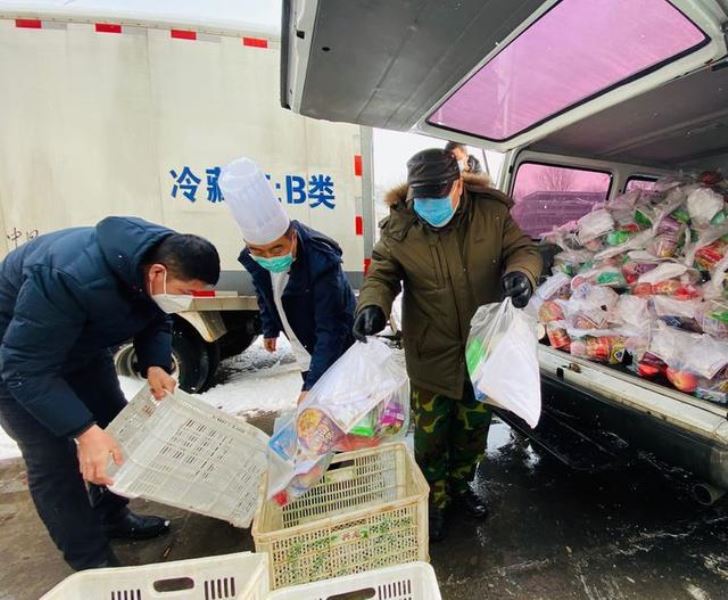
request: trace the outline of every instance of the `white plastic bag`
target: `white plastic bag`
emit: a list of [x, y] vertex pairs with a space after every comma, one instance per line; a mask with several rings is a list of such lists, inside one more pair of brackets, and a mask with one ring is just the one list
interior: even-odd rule
[[311, 389], [298, 409], [299, 421], [303, 412], [312, 410], [322, 412], [344, 432], [348, 432], [371, 411], [380, 404], [391, 401], [393, 397], [402, 399], [402, 405], [407, 402], [407, 374], [400, 362], [396, 360], [393, 350], [383, 342], [371, 337], [367, 343], [357, 342], [333, 364]]
[[409, 395], [406, 371], [391, 349], [379, 340], [371, 338], [367, 344], [356, 343], [318, 380], [296, 411], [282, 416], [276, 421], [274, 434], [269, 442], [268, 455], [269, 461], [268, 496], [282, 506], [305, 493], [322, 478], [336, 452], [375, 447], [385, 442], [403, 438], [406, 434], [409, 416]]
[[466, 354], [467, 364], [476, 397], [479, 401], [511, 411], [524, 420], [534, 429], [538, 423], [541, 412], [541, 391], [537, 350], [536, 324], [525, 313], [513, 307], [512, 301], [508, 298], [500, 303], [490, 304], [480, 307], [472, 319]]
[[687, 206], [689, 214], [694, 225], [701, 227], [708, 226], [717, 213], [724, 209], [724, 201], [722, 196], [710, 189], [701, 187], [688, 195], [687, 202]]
[[578, 220], [579, 241], [584, 244], [602, 236], [615, 228], [615, 224], [613, 219], [609, 212], [605, 209], [599, 209], [585, 215]]

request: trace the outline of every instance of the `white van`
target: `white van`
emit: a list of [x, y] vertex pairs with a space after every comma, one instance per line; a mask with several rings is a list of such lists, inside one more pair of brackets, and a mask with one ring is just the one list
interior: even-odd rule
[[[300, 114], [328, 120], [421, 133], [507, 153], [497, 187], [515, 196], [514, 216], [535, 238], [633, 187], [682, 170], [721, 169], [728, 174], [728, 0], [464, 0], [457, 2], [344, 2], [289, 0], [284, 2], [283, 104]], [[563, 442], [567, 438], [597, 462], [613, 454], [604, 440], [587, 436], [588, 427], [608, 432], [689, 471], [702, 483], [696, 489], [707, 503], [728, 487], [728, 409], [620, 371], [573, 357], [544, 345], [539, 348], [545, 405], [543, 423], [531, 436], [564, 459]], [[589, 461], [576, 459], [575, 466], [587, 468]]]
[[[69, 226], [92, 225], [108, 215], [133, 215], [208, 238], [220, 250], [223, 272], [215, 297], [197, 299], [192, 311], [175, 316], [173, 350], [182, 388], [199, 392], [210, 384], [220, 359], [241, 353], [259, 333], [258, 306], [250, 279], [236, 260], [244, 244], [216, 183], [222, 166], [240, 156], [249, 156], [264, 166], [289, 215], [337, 239], [344, 250], [344, 267], [353, 286], [360, 285], [375, 235], [371, 177], [371, 130], [360, 126], [328, 123], [295, 115], [279, 106], [281, 41], [278, 32], [239, 26], [244, 14], [184, 20], [174, 3], [151, 3], [147, 8], [129, 8], [122, 2], [89, 3], [36, 2], [29, 4], [0, 2], [0, 188], [0, 256], [37, 235]], [[135, 373], [136, 358], [130, 344], [117, 351], [117, 369], [128, 376]], [[200, 14], [215, 7], [199, 7]]]

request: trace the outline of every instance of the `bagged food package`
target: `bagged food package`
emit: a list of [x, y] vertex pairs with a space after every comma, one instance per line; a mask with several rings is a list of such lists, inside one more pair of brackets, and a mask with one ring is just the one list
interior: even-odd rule
[[650, 325], [651, 317], [649, 309], [649, 302], [647, 298], [626, 294], [619, 297], [618, 301], [608, 317], [608, 321], [613, 325], [620, 324], [625, 324], [640, 330]]
[[406, 372], [389, 347], [380, 340], [372, 339], [365, 343], [356, 343], [318, 380], [296, 411], [277, 422], [277, 427], [269, 443], [269, 478], [268, 495], [282, 506], [304, 493], [319, 481], [325, 472], [335, 452], [374, 447], [386, 441], [405, 436], [409, 414], [409, 393]]
[[705, 227], [711, 224], [711, 222], [724, 208], [724, 201], [723, 196], [706, 187], [701, 187], [690, 193], [687, 199], [687, 208], [692, 223], [699, 227]]
[[710, 273], [710, 280], [704, 285], [703, 289], [704, 297], [707, 299], [719, 299], [725, 296], [725, 288], [726, 276], [728, 272], [728, 254], [719, 262], [718, 262]]
[[712, 379], [701, 378], [699, 379], [694, 393], [696, 397], [724, 406], [728, 405], [728, 371], [725, 368]]
[[555, 298], [562, 299], [568, 299], [570, 295], [570, 289], [571, 277], [562, 272], [559, 272], [547, 278], [537, 289], [534, 295], [539, 297], [544, 300], [551, 300]]
[[550, 300], [542, 303], [538, 311], [538, 321], [542, 323], [548, 323], [552, 321], [560, 321], [564, 320], [564, 312], [560, 301]]
[[636, 283], [632, 288], [632, 294], [640, 296], [661, 295], [670, 296], [684, 300], [692, 299], [701, 297], [703, 291], [695, 284], [699, 278], [697, 272], [677, 262], [665, 261], [656, 268], [640, 276]]
[[[649, 351], [665, 362], [672, 371], [672, 377], [671, 382], [684, 392], [694, 384], [698, 377], [713, 379], [718, 373], [728, 365], [728, 343], [717, 340], [708, 335], [684, 332], [670, 327], [659, 322], [652, 334]], [[672, 380], [676, 379], [680, 376], [679, 387]], [[689, 373], [694, 377], [687, 377]]]
[[568, 324], [564, 321], [553, 321], [548, 323], [546, 328], [549, 344], [554, 348], [568, 351], [571, 341], [567, 331]]
[[696, 319], [701, 329], [707, 334], [718, 339], [728, 340], [728, 301], [721, 299], [711, 299], [699, 304], [696, 314]]
[[634, 250], [643, 250], [656, 235], [650, 228], [631, 237], [628, 241], [620, 245], [607, 248], [596, 253], [594, 257], [594, 261], [601, 261], [622, 255]]
[[570, 351], [572, 356], [598, 362], [610, 364], [619, 364], [623, 362], [625, 358], [626, 344], [626, 337], [609, 331], [599, 331], [600, 335], [590, 335], [582, 336], [578, 334], [582, 332], [568, 330], [571, 338]]
[[635, 189], [615, 197], [615, 198], [607, 203], [606, 207], [612, 215], [627, 213], [633, 213], [638, 202], [642, 196], [642, 190], [639, 189]]
[[[715, 242], [728, 235], [728, 222], [717, 226], [711, 226], [700, 232], [696, 240], [690, 240], [686, 243], [684, 251], [685, 257], [684, 263], [691, 268], [695, 262], [697, 254], [700, 250], [709, 246]], [[711, 253], [704, 253], [703, 260], [709, 260]]]
[[597, 307], [603, 310], [607, 310], [616, 305], [620, 298], [619, 294], [610, 288], [596, 285], [582, 284], [574, 289], [571, 299], [574, 306], [580, 306], [580, 303], [586, 303], [592, 307]]
[[668, 325], [683, 330], [694, 332], [701, 333], [702, 329], [699, 323], [698, 318], [702, 302], [698, 299], [693, 299], [681, 300], [667, 296], [655, 295], [652, 300], [655, 312], [659, 319]]
[[639, 356], [636, 362], [636, 372], [641, 377], [651, 379], [656, 377], [661, 374], [664, 374], [667, 368], [667, 364], [660, 358], [646, 350], [646, 351]]
[[580, 242], [585, 246], [589, 243], [603, 236], [611, 231], [615, 226], [614, 220], [609, 212], [605, 209], [598, 209], [581, 217], [578, 221], [578, 237]]
[[627, 288], [627, 283], [619, 266], [603, 266], [574, 276], [572, 280], [572, 291], [586, 283], [601, 286], [606, 286], [614, 288]]
[[[579, 357], [608, 364], [625, 363], [640, 376], [650, 378], [713, 402], [728, 400], [728, 238], [728, 181], [719, 172], [707, 172], [697, 176], [668, 177], [656, 182], [652, 190], [637, 190], [618, 196], [574, 223], [555, 229], [552, 236], [563, 250], [554, 259], [554, 272], [561, 277], [543, 288], [547, 297], [537, 297], [529, 307], [530, 314], [538, 317], [542, 339], [554, 348]], [[564, 275], [571, 278], [570, 288], [561, 285]], [[599, 298], [594, 290], [608, 291]]]
[[653, 238], [647, 247], [647, 250], [653, 255], [658, 258], [672, 258], [677, 254], [678, 248], [678, 237], [677, 233], [662, 233]]
[[310, 459], [300, 459], [298, 455], [296, 427], [296, 409], [282, 413], [276, 420], [274, 424], [274, 432], [268, 443], [268, 484], [267, 497], [274, 500], [278, 505], [283, 506], [309, 489], [323, 476], [333, 457], [333, 452]]
[[622, 273], [628, 285], [636, 284], [640, 276], [658, 267], [660, 263], [659, 259], [648, 253], [643, 251], [632, 251], [627, 254], [626, 259], [622, 266]]
[[521, 311], [513, 307], [510, 297], [502, 302], [481, 306], [473, 317], [466, 350], [466, 361], [476, 398], [480, 401], [511, 411], [524, 420], [534, 429], [538, 423], [541, 411], [541, 390], [537, 352], [536, 324]]
[[712, 271], [728, 254], [728, 242], [720, 239], [700, 248], [695, 251], [695, 263], [702, 271]]
[[336, 435], [333, 426], [343, 432], [348, 432], [378, 405], [398, 399], [402, 403], [406, 402], [408, 381], [405, 369], [395, 358], [393, 351], [383, 341], [372, 339], [365, 343], [357, 342], [329, 368], [310, 390], [299, 408], [299, 421], [304, 420], [305, 432], [311, 435], [314, 445], [327, 442], [317, 440], [322, 437], [333, 440]]

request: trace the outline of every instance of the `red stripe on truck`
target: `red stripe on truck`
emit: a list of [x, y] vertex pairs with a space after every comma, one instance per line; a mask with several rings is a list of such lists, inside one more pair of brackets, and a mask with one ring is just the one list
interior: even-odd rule
[[362, 176], [363, 172], [362, 157], [361, 155], [355, 155], [354, 158], [354, 171], [356, 176]]
[[102, 23], [95, 23], [95, 31], [98, 33], [109, 33], [122, 34], [122, 27], [120, 24]]
[[170, 32], [171, 37], [175, 39], [196, 40], [197, 38], [197, 33], [194, 31], [183, 30], [172, 29]]
[[15, 19], [15, 26], [19, 28], [42, 29], [42, 24], [41, 20], [37, 19]]
[[259, 38], [243, 37], [242, 42], [244, 46], [259, 48], [268, 48], [268, 40]]
[[195, 297], [216, 297], [216, 293], [215, 290], [193, 290], [193, 294], [191, 294]]
[[364, 261], [364, 275], [367, 275], [369, 269], [371, 265], [372, 259], [370, 258], [365, 258]]
[[363, 217], [359, 215], [358, 214], [355, 218], [355, 227], [356, 235], [359, 236], [363, 235], [364, 229]]

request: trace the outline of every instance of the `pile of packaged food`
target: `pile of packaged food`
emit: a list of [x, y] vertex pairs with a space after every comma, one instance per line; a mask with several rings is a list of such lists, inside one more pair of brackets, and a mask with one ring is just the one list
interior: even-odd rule
[[269, 462], [268, 496], [278, 504], [284, 506], [310, 489], [322, 478], [336, 452], [345, 452], [375, 447], [386, 441], [393, 441], [405, 436], [409, 417], [408, 381], [405, 369], [395, 358], [393, 350], [380, 340], [371, 339], [366, 343], [355, 343], [316, 383], [296, 410], [281, 415], [276, 421], [268, 452]]
[[544, 236], [545, 241], [559, 246], [561, 250], [555, 257], [552, 274], [538, 289], [528, 309], [543, 326], [545, 341], [553, 347], [581, 358], [631, 369], [640, 376], [673, 386], [679, 390], [717, 403], [728, 404], [728, 287], [725, 280], [728, 266], [728, 182], [719, 172], [706, 172], [699, 176], [658, 181], [651, 190], [633, 190]]

